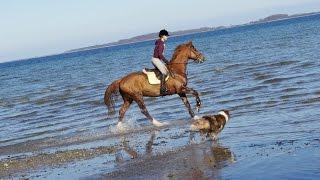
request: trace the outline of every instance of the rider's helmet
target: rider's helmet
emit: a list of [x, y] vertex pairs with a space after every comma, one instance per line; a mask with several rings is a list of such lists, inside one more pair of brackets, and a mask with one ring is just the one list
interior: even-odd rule
[[165, 35], [165, 36], [169, 36], [169, 34], [167, 30], [163, 29], [159, 32], [159, 37], [161, 37]]

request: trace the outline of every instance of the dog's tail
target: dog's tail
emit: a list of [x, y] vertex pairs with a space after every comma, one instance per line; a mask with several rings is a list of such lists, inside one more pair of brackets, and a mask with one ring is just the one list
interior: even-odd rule
[[115, 106], [114, 108], [115, 104], [114, 105], [115, 101], [115, 97], [117, 94], [119, 90], [119, 86], [121, 79], [120, 79], [118, 80], [117, 80], [111, 83], [107, 88], [105, 92], [104, 98], [104, 102], [108, 108], [108, 114], [110, 115], [115, 113]]

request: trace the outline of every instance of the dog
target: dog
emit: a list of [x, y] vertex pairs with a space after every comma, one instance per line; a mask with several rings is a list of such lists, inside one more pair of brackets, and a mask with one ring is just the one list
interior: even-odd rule
[[190, 127], [190, 130], [193, 131], [200, 131], [201, 134], [207, 134], [207, 137], [210, 136], [215, 140], [217, 139], [217, 135], [222, 131], [225, 126], [225, 124], [229, 121], [230, 117], [229, 111], [227, 110], [221, 110], [215, 115], [208, 115], [197, 118], [193, 121]]

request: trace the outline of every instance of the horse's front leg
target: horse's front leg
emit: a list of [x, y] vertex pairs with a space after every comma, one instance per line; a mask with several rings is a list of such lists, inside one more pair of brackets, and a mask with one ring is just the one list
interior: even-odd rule
[[181, 99], [187, 108], [189, 113], [192, 118], [194, 118], [195, 114], [194, 116], [194, 112], [193, 112], [189, 102], [185, 93], [179, 93], [179, 95]]
[[187, 94], [193, 94], [191, 95], [195, 96], [196, 100], [196, 108], [197, 112], [199, 112], [201, 105], [201, 101], [199, 97], [199, 93], [195, 90], [191, 88], [187, 87], [184, 87], [184, 92]]

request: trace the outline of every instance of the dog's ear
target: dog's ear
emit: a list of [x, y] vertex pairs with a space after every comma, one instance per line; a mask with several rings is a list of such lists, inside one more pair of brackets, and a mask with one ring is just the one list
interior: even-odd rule
[[229, 117], [230, 115], [229, 110], [221, 110], [224, 111]]

